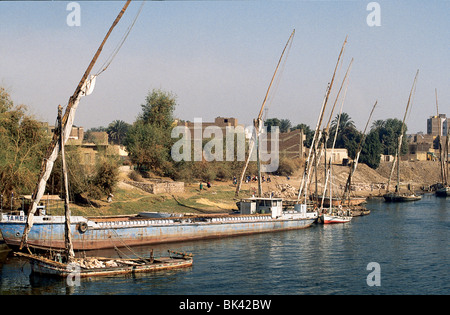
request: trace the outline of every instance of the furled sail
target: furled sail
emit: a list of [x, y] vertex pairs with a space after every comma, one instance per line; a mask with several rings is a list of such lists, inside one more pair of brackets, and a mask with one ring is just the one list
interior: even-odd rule
[[[110, 34], [121, 18], [131, 1], [132, 0], [128, 0], [114, 21], [85, 72], [74, 93], [70, 98], [63, 117], [61, 125], [64, 130], [64, 143], [67, 141], [70, 135], [74, 120], [76, 110], [82, 96], [92, 93], [95, 83], [96, 76], [90, 76], [90, 73], [98, 58]], [[32, 206], [27, 215], [27, 220], [21, 240], [20, 249], [27, 243], [28, 238], [28, 234], [33, 225], [34, 214], [35, 214], [38, 205], [45, 191], [46, 183], [51, 173], [55, 161], [58, 155], [60, 149], [58, 144], [61, 132], [59, 130], [55, 130], [52, 140], [48, 148], [41, 167], [41, 171], [37, 185], [33, 194]]]
[[[27, 221], [24, 233], [22, 239], [21, 248], [25, 242], [26, 244], [28, 234], [33, 224], [33, 219], [39, 203], [44, 194], [47, 181], [52, 171], [54, 163], [58, 156], [60, 149], [58, 143], [60, 135], [59, 136], [55, 130], [55, 133], [49, 148], [47, 152], [47, 156], [43, 162], [40, 179], [34, 193], [32, 205], [27, 217]], [[82, 96], [87, 95], [93, 92], [92, 76], [90, 80], [86, 80], [80, 91], [76, 97], [72, 102], [70, 107], [68, 106], [65, 113], [66, 121], [65, 125], [62, 126], [64, 137], [63, 142], [66, 143], [70, 135], [78, 105]]]

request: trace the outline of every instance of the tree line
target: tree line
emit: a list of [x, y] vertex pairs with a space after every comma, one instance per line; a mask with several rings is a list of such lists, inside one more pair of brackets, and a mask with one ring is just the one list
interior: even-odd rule
[[[365, 139], [363, 144], [359, 161], [366, 164], [375, 170], [380, 164], [381, 155], [394, 155], [398, 146], [398, 141], [401, 131], [402, 121], [395, 118], [389, 118], [385, 120], [377, 120], [372, 123], [371, 128]], [[358, 147], [363, 137], [362, 132], [358, 131], [353, 120], [348, 113], [344, 112], [337, 115], [331, 123], [327, 145], [328, 149], [333, 146], [334, 138], [337, 129], [335, 148], [346, 148], [351, 159], [356, 157]], [[291, 122], [287, 119], [270, 118], [265, 121], [265, 126], [278, 126], [281, 132], [286, 132], [297, 129], [301, 129], [306, 136], [305, 146], [310, 148], [315, 131], [305, 124], [299, 124], [292, 127]], [[405, 125], [402, 143], [401, 155], [407, 154], [408, 150], [406, 135], [407, 128]]]
[[[23, 105], [15, 105], [7, 91], [0, 86], [0, 196], [1, 208], [17, 207], [20, 202], [20, 195], [31, 195], [35, 189], [37, 183], [45, 153], [50, 143], [52, 135], [48, 131], [45, 125], [27, 113], [27, 107]], [[86, 201], [90, 199], [98, 199], [112, 192], [114, 185], [117, 181], [118, 175], [118, 159], [103, 152], [99, 152], [97, 160], [93, 168], [86, 168], [81, 161], [83, 157], [77, 146], [66, 146], [66, 158], [68, 166], [71, 200]], [[61, 167], [61, 157], [56, 160], [46, 187], [46, 194], [61, 194], [63, 190]], [[57, 110], [55, 106], [55, 116]]]

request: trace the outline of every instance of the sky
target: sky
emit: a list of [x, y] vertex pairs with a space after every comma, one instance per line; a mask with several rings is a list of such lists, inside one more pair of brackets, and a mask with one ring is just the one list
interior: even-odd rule
[[[248, 0], [206, 1], [146, 1], [129, 35], [108, 69], [98, 76], [93, 94], [81, 98], [74, 124], [86, 129], [107, 125], [116, 119], [133, 123], [139, 114], [146, 97], [155, 88], [176, 95], [175, 117], [192, 121], [197, 117], [208, 123], [218, 117], [236, 117], [239, 123], [249, 126], [258, 114], [284, 47], [294, 28], [295, 36], [285, 55], [266, 104], [266, 118], [289, 119], [293, 125], [304, 123], [315, 129], [326, 88], [331, 79], [344, 39], [348, 38], [328, 104], [331, 108], [350, 61], [353, 57], [343, 109], [352, 119], [359, 130], [364, 129], [374, 102], [378, 102], [372, 120], [392, 118], [403, 119], [408, 99], [417, 70], [419, 74], [410, 113], [407, 118], [408, 133], [426, 132], [426, 119], [437, 114], [435, 88], [438, 96], [439, 111], [449, 116], [450, 50], [450, 1], [377, 1], [378, 9], [373, 9], [369, 1], [304, 1]], [[76, 11], [67, 7], [68, 1], [0, 1], [0, 85], [7, 90], [15, 104], [25, 104], [35, 118], [54, 124], [58, 105], [66, 106], [94, 54], [125, 1], [79, 1], [79, 25], [69, 25], [67, 18]], [[116, 47], [136, 16], [142, 1], [133, 1], [111, 35], [92, 73], [97, 73]], [[333, 116], [337, 115], [341, 100], [339, 101]]]

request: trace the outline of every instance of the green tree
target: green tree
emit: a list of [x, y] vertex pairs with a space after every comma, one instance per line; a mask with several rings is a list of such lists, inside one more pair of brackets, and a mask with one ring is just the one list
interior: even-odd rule
[[280, 126], [280, 132], [283, 133], [289, 132], [290, 128], [292, 127], [291, 123], [289, 119], [282, 119], [281, 118], [279, 128]]
[[[69, 189], [70, 199], [79, 204], [96, 204], [91, 199], [101, 199], [113, 192], [118, 181], [119, 169], [119, 160], [117, 156], [107, 156], [105, 150], [97, 151], [95, 165], [90, 164], [85, 165], [81, 162], [84, 157], [83, 152], [78, 146], [66, 146], [65, 157], [68, 171]], [[56, 160], [50, 177], [47, 183], [46, 191], [50, 193], [64, 195], [64, 188], [62, 178], [61, 155]]]
[[360, 158], [360, 162], [365, 164], [374, 169], [378, 168], [380, 162], [381, 156], [382, 146], [379, 140], [378, 134], [376, 130], [372, 130], [366, 137], [361, 153]]
[[385, 120], [383, 120], [379, 119], [379, 120], [374, 121], [372, 124], [371, 130], [380, 128], [384, 128], [385, 124]]
[[103, 157], [97, 161], [96, 170], [95, 176], [92, 179], [92, 186], [98, 190], [100, 194], [96, 196], [92, 196], [99, 199], [103, 196], [112, 193], [118, 181], [119, 173], [118, 167], [119, 165], [118, 160], [113, 157]]
[[336, 141], [336, 147], [339, 148], [346, 148], [348, 152], [348, 156], [353, 159], [356, 157], [357, 150], [361, 141], [362, 137], [362, 133], [361, 133], [357, 130], [354, 128], [347, 128], [343, 130], [341, 134], [338, 134], [338, 137]]
[[272, 126], [278, 126], [281, 133], [285, 133], [289, 131], [292, 126], [292, 125], [289, 119], [281, 119], [281, 120], [277, 118], [270, 118], [265, 120], [264, 125], [268, 127], [267, 128], [268, 132], [270, 132]]
[[360, 141], [361, 141], [362, 135], [355, 127], [354, 123], [350, 116], [344, 112], [343, 113], [336, 115], [335, 119], [331, 123], [327, 145], [329, 147], [331, 147], [333, 143], [338, 122], [339, 120], [339, 126], [336, 139], [335, 148], [345, 148], [348, 150], [348, 154], [351, 159], [355, 158]]
[[26, 114], [26, 107], [22, 105], [15, 106], [9, 95], [4, 88], [0, 87], [0, 192], [4, 197], [4, 203], [8, 202], [12, 192], [16, 196], [20, 194], [31, 194], [35, 187], [37, 181], [44, 152], [50, 140], [41, 124], [30, 116]]
[[270, 131], [272, 126], [276, 126], [280, 127], [281, 122], [280, 119], [276, 118], [269, 118], [264, 121], [264, 125], [266, 126], [268, 131]]
[[342, 112], [341, 114], [336, 115], [335, 119], [331, 122], [331, 128], [335, 130], [338, 122], [339, 120], [339, 128], [338, 133], [348, 128], [353, 128], [354, 130], [355, 126], [354, 122], [351, 118], [346, 112]]
[[171, 147], [175, 140], [171, 138], [171, 130], [174, 124], [173, 117], [173, 111], [176, 105], [176, 99], [173, 94], [164, 92], [160, 90], [153, 90], [146, 98], [146, 103], [141, 105], [142, 111], [137, 119], [129, 129], [126, 138], [125, 144], [131, 160], [140, 170], [149, 170], [159, 175], [164, 175], [169, 176], [173, 175], [173, 164], [170, 160], [170, 155]]
[[169, 92], [165, 92], [159, 89], [153, 89], [152, 92], [147, 95], [146, 99], [146, 103], [141, 105], [142, 109], [142, 112], [139, 116], [139, 120], [141, 120], [146, 124], [153, 125], [163, 130], [171, 130], [174, 121], [173, 116], [173, 112], [176, 106], [176, 96]]
[[[381, 150], [382, 154], [389, 155], [395, 155], [398, 147], [398, 141], [401, 131], [402, 126], [402, 122], [398, 119], [394, 118], [390, 118], [381, 123], [380, 121], [376, 121], [377, 123], [376, 125], [372, 125], [372, 130], [376, 130], [378, 133], [378, 137], [381, 144]], [[405, 124], [404, 133], [404, 137], [403, 135], [401, 154], [407, 154], [408, 150], [406, 135], [407, 127]]]

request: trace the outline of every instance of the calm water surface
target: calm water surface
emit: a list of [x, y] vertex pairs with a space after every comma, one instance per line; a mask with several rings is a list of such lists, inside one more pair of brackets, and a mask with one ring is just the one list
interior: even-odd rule
[[[336, 225], [314, 225], [309, 229], [212, 240], [169, 244], [147, 247], [137, 247], [132, 250], [141, 255], [148, 255], [151, 248], [161, 255], [168, 249], [192, 252], [195, 256], [192, 268], [153, 273], [90, 279], [82, 279], [80, 286], [68, 287], [64, 280], [53, 280], [30, 275], [30, 265], [25, 261], [4, 252], [0, 257], [0, 294], [96, 294], [203, 295], [225, 294], [240, 295], [349, 294], [450, 294], [449, 254], [450, 208], [450, 198], [438, 198], [426, 194], [421, 201], [411, 203], [389, 204], [381, 200], [371, 200], [367, 207], [372, 210], [370, 215], [353, 219], [351, 223]], [[367, 277], [374, 270], [366, 268], [371, 261], [380, 265], [380, 286], [368, 286]], [[100, 251], [94, 254], [115, 256], [115, 251]]]

